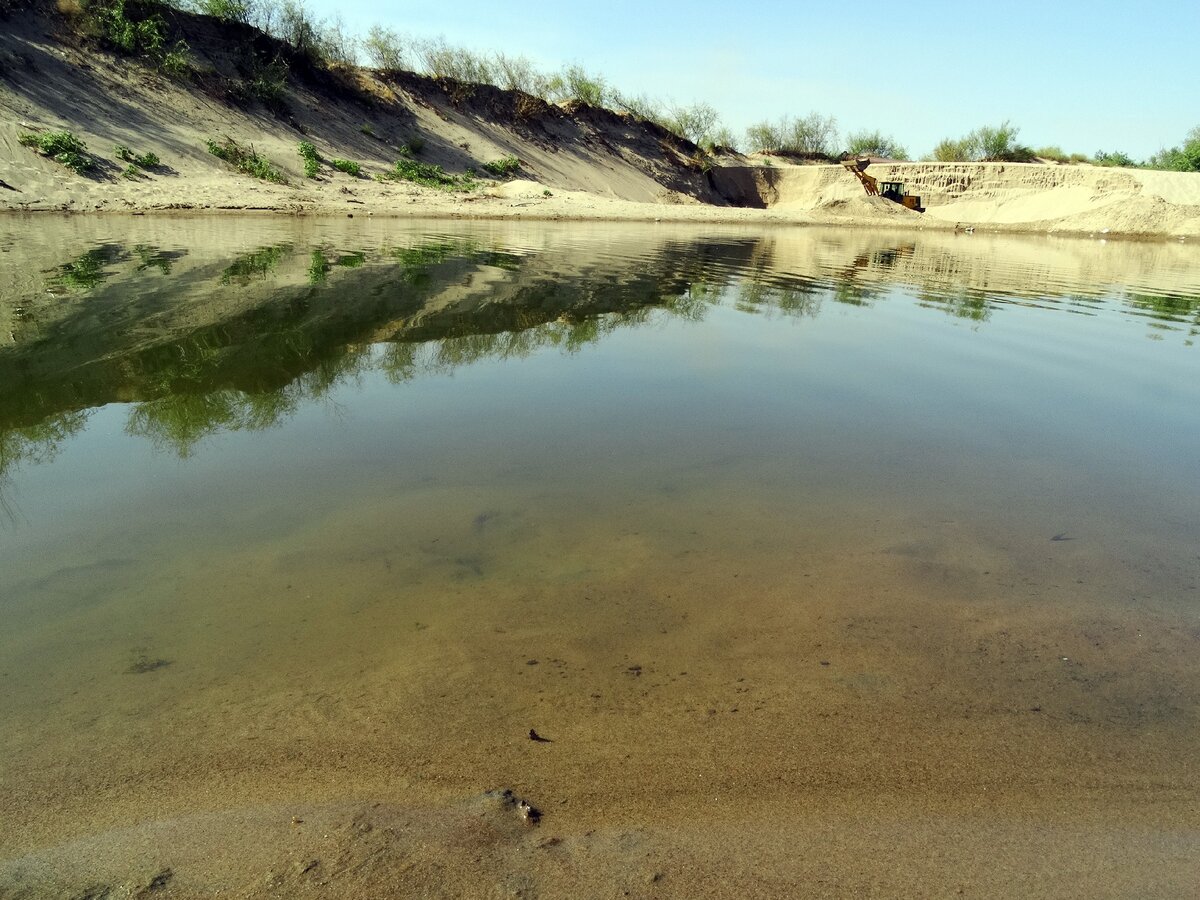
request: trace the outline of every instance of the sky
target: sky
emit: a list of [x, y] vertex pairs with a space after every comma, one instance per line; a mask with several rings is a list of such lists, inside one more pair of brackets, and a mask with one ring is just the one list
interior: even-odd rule
[[875, 129], [898, 140], [915, 157], [927, 155], [939, 140], [1007, 120], [1019, 128], [1018, 142], [1037, 148], [1054, 144], [1066, 152], [1123, 151], [1138, 159], [1182, 142], [1187, 132], [1200, 124], [1200, 94], [1196, 87], [1196, 42], [1200, 33], [1200, 0], [1126, 2], [1066, 0], [1001, 2], [910, 0], [896, 4], [760, 2], [637, 2], [614, 0], [584, 4], [528, 0], [511, 6], [477, 0], [417, 3], [394, 0], [306, 0], [317, 17], [340, 15], [350, 31], [362, 34], [374, 23], [419, 37], [437, 37], [478, 50], [523, 55], [549, 70], [577, 62], [629, 95], [646, 94], [679, 105], [708, 102], [737, 135], [756, 122], [817, 112], [835, 117], [841, 133]]

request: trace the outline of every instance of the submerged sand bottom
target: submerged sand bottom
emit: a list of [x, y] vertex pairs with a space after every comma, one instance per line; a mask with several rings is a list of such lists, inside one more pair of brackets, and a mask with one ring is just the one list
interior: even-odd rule
[[[386, 502], [333, 513], [302, 532], [151, 574], [130, 562], [56, 576], [100, 585], [91, 622], [75, 620], [96, 642], [74, 640], [78, 684], [49, 704], [9, 710], [0, 896], [307, 897], [480, 896], [1181, 896], [1200, 876], [1200, 818], [1195, 777], [1197, 627], [1172, 607], [1190, 589], [1187, 572], [1155, 572], [1172, 589], [1135, 605], [1145, 548], [1131, 542], [1124, 557], [1101, 531], [1086, 541], [1053, 541], [1004, 510], [967, 522], [889, 506], [887, 498], [810, 498], [806, 512], [745, 486], [678, 489], [669, 505], [659, 497], [596, 506], [583, 521], [543, 500], [522, 511], [515, 497], [447, 491], [416, 496], [428, 518], [406, 521]], [[30, 631], [23, 678], [53, 678], [55, 634]], [[507, 789], [543, 811], [536, 827], [487, 792]], [[99, 637], [115, 620], [127, 631], [111, 643]]]

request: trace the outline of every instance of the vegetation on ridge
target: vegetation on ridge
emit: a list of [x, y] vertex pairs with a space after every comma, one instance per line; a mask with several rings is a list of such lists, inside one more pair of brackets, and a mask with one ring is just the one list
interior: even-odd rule
[[[840, 136], [835, 118], [815, 111], [797, 118], [787, 116], [755, 123], [739, 137], [722, 123], [718, 111], [702, 100], [686, 106], [620, 91], [602, 75], [573, 63], [555, 71], [544, 71], [524, 56], [477, 51], [448, 42], [445, 38], [418, 38], [374, 24], [362, 38], [350, 32], [339, 17], [320, 19], [300, 0], [59, 0], [57, 7], [81, 33], [118, 52], [144, 59], [172, 78], [187, 79], [197, 75], [189, 47], [181, 32], [179, 9], [254, 28], [282, 43], [278, 54], [264, 54], [250, 40], [235, 48], [244, 79], [229, 89], [232, 95], [257, 100], [279, 114], [291, 67], [300, 59], [325, 70], [354, 66], [362, 59], [384, 73], [410, 69], [456, 85], [454, 97], [469, 98], [473, 85], [486, 84], [519, 92], [548, 104], [583, 103], [616, 111], [656, 124], [710, 153], [724, 148], [784, 153], [826, 159], [862, 154], [904, 159], [904, 147], [892, 137], [868, 128]], [[1187, 133], [1181, 145], [1164, 148], [1140, 163], [1121, 151], [1099, 151], [1091, 158], [1050, 144], [1037, 151], [1016, 141], [1020, 129], [1007, 119], [996, 126], [983, 126], [959, 138], [945, 138], [934, 148], [930, 158], [945, 161], [1029, 161], [1039, 158], [1065, 163], [1130, 166], [1200, 172], [1200, 126]], [[0, 13], [19, 8], [23, 0], [0, 0]]]

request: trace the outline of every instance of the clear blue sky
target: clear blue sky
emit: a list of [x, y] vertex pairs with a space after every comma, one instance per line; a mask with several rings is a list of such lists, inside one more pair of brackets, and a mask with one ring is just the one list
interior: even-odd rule
[[1129, 2], [1062, 0], [1000, 2], [911, 0], [891, 4], [774, 2], [736, 3], [609, 0], [585, 4], [531, 0], [514, 4], [467, 0], [428, 3], [307, 1], [318, 17], [340, 12], [349, 29], [362, 34], [374, 22], [421, 37], [445, 36], [450, 43], [526, 56], [549, 69], [578, 62], [631, 95], [643, 93], [679, 103], [710, 102], [735, 133], [760, 120], [815, 111], [836, 117], [841, 132], [877, 128], [895, 137], [915, 155], [926, 155], [938, 140], [1008, 119], [1020, 127], [1019, 142], [1036, 147], [1055, 143], [1068, 152], [1124, 151], [1138, 159], [1181, 141], [1188, 129], [1200, 124], [1200, 93], [1197, 88], [1200, 0]]

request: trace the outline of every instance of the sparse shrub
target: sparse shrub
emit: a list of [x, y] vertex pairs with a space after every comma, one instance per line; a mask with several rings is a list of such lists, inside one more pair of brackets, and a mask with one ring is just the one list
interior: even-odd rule
[[142, 177], [142, 173], [137, 166], [131, 164], [122, 171], [122, 176], [127, 179], [136, 179]]
[[507, 178], [513, 176], [519, 169], [521, 164], [518, 157], [510, 155], [497, 160], [483, 164], [483, 169], [492, 175], [498, 178]]
[[1006, 120], [998, 126], [982, 126], [960, 139], [944, 139], [934, 148], [933, 159], [940, 161], [990, 161], [1031, 162], [1035, 155], [1031, 148], [1015, 142], [1019, 129]]
[[998, 126], [983, 126], [974, 132], [981, 157], [986, 161], [1003, 161], [1028, 162], [1032, 160], [1034, 155], [1032, 149], [1016, 143], [1016, 137], [1020, 129], [1006, 120]]
[[195, 8], [198, 12], [224, 21], [248, 24], [253, 10], [252, 3], [247, 0], [193, 0]]
[[603, 77], [589, 73], [578, 65], [571, 65], [564, 68], [560, 74], [549, 79], [546, 88], [550, 95], [549, 99], [559, 102], [576, 101], [595, 107], [603, 107], [610, 96], [610, 92]]
[[305, 177], [310, 178], [315, 178], [319, 170], [321, 159], [314, 145], [310, 142], [306, 141], [299, 142], [298, 151], [302, 161]]
[[206, 143], [208, 151], [213, 155], [221, 159], [239, 171], [257, 178], [279, 184], [288, 184], [287, 178], [268, 160], [257, 153], [252, 146], [244, 147], [227, 137], [221, 143], [210, 138]]
[[518, 90], [534, 96], [540, 96], [545, 88], [545, 76], [540, 73], [529, 59], [523, 56], [511, 57], [498, 52], [492, 57], [491, 68], [496, 85], [507, 90]]
[[722, 150], [740, 151], [740, 142], [730, 129], [724, 126], [720, 126], [714, 130], [711, 136], [711, 145], [706, 148], [711, 152]]
[[544, 197], [548, 198], [553, 196], [552, 192], [548, 189], [544, 189], [542, 193]]
[[396, 31], [373, 24], [362, 44], [363, 49], [368, 59], [375, 68], [383, 70], [402, 70], [407, 62], [406, 40]]
[[711, 136], [719, 121], [719, 115], [713, 107], [704, 103], [698, 103], [688, 107], [676, 107], [671, 110], [662, 124], [673, 133], [698, 145], [708, 144], [710, 148], [713, 142]]
[[32, 133], [19, 134], [18, 140], [21, 145], [33, 148], [42, 155], [50, 158], [79, 174], [83, 174], [91, 170], [95, 164], [84, 143], [67, 130], [58, 132]]
[[274, 112], [280, 112], [284, 107], [284, 93], [287, 86], [289, 67], [286, 61], [279, 56], [267, 61], [256, 58], [252, 59], [249, 66], [249, 73], [242, 83], [243, 90], [246, 95], [257, 100]]
[[907, 159], [908, 155], [907, 150], [892, 137], [883, 135], [879, 130], [855, 132], [847, 135], [847, 153], [853, 157], [866, 156], [874, 156], [892, 159]]
[[765, 120], [747, 129], [747, 147], [753, 151], [781, 151], [812, 156], [832, 156], [837, 142], [837, 132], [836, 119], [813, 112], [806, 116], [793, 120], [784, 115], [776, 124]]
[[355, 177], [361, 177], [362, 173], [361, 166], [358, 162], [342, 159], [332, 159], [329, 164], [335, 169]]
[[360, 126], [359, 131], [365, 136], [374, 138], [377, 137], [376, 133], [373, 127], [370, 123], [365, 123]]
[[414, 136], [409, 138], [401, 145], [399, 149], [402, 154], [411, 156], [420, 155], [424, 149], [425, 143], [424, 139], [419, 136]]
[[164, 74], [177, 81], [182, 81], [190, 78], [194, 70], [190, 60], [190, 47], [185, 41], [179, 40], [168, 50], [164, 52], [159, 60], [159, 67]]
[[978, 154], [978, 149], [972, 136], [968, 136], [958, 140], [947, 138], [938, 143], [933, 150], [933, 157], [936, 161], [947, 162], [953, 162], [970, 161], [976, 159]]
[[440, 79], [451, 79], [470, 84], [494, 83], [493, 65], [487, 56], [462, 47], [458, 47], [448, 44], [444, 37], [439, 37], [415, 42], [413, 46], [416, 55], [427, 74]]
[[656, 100], [646, 95], [628, 96], [615, 92], [612, 98], [616, 107], [640, 119], [660, 123], [666, 118], [663, 112], [661, 104]]

